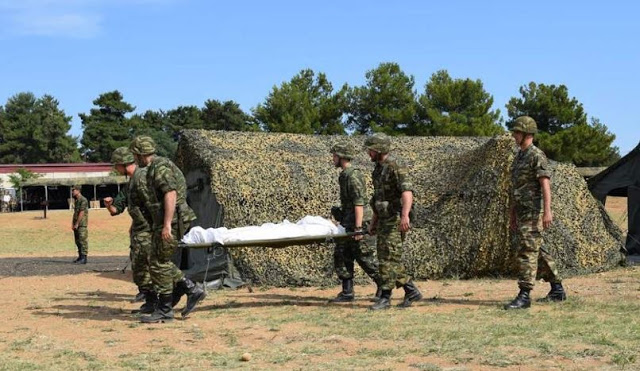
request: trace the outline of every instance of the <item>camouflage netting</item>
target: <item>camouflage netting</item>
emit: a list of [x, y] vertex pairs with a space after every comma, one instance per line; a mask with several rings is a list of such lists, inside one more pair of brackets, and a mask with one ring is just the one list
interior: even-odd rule
[[[509, 170], [514, 154], [513, 140], [507, 136], [495, 138], [412, 137], [393, 138], [392, 151], [407, 164], [413, 174], [416, 221], [406, 243], [405, 260], [410, 271], [417, 279], [452, 277], [502, 276], [515, 274], [515, 242], [510, 237], [508, 215]], [[224, 225], [229, 228], [288, 220], [295, 221], [307, 215], [321, 215], [329, 218], [329, 207], [339, 203], [337, 181], [339, 170], [333, 167], [329, 150], [332, 144], [339, 140], [349, 140], [362, 149], [363, 137], [312, 136], [295, 134], [185, 131], [179, 146], [178, 163], [185, 173], [201, 170], [209, 174], [212, 188], [218, 202], [224, 206]], [[613, 267], [621, 262], [622, 234], [588, 191], [586, 184], [573, 165], [558, 164], [553, 167], [552, 185], [554, 220], [553, 226], [544, 233], [545, 243], [557, 260], [564, 276], [599, 271]], [[232, 249], [231, 253], [244, 278], [259, 283], [281, 286], [334, 284], [336, 280], [333, 270], [332, 245], [291, 246], [285, 249], [257, 248]], [[363, 170], [371, 187], [370, 175], [373, 165], [364, 151], [352, 162]]]

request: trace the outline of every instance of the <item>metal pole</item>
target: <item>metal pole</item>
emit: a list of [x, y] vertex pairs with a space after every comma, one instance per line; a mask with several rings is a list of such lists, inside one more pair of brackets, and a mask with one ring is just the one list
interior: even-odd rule
[[22, 213], [23, 211], [23, 197], [22, 186], [19, 187], [20, 195], [20, 207]]
[[72, 205], [71, 207], [73, 200], [72, 202], [73, 197], [72, 192], [73, 187], [71, 185], [69, 188], [69, 201], [70, 199], [69, 204], [69, 209], [72, 209]]
[[97, 188], [95, 183], [94, 186], [94, 196], [93, 200], [96, 201], [97, 199]]
[[44, 218], [45, 220], [47, 216], [48, 206], [48, 186], [46, 185], [44, 186], [45, 192], [45, 203], [44, 214]]

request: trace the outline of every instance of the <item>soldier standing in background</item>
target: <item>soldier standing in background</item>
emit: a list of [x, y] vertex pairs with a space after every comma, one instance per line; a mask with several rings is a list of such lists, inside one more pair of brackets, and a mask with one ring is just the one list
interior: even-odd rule
[[382, 133], [376, 133], [366, 139], [365, 146], [372, 162], [377, 163], [372, 175], [374, 193], [370, 203], [373, 210], [373, 218], [369, 228], [370, 235], [377, 234], [377, 254], [379, 262], [379, 272], [382, 283], [382, 291], [380, 299], [371, 307], [372, 311], [390, 308], [390, 299], [393, 287], [403, 287], [405, 292], [404, 301], [398, 306], [403, 308], [410, 307], [412, 303], [422, 299], [422, 295], [407, 273], [402, 258], [403, 244], [406, 234], [411, 229], [410, 216], [413, 200], [413, 192], [407, 168], [399, 163], [394, 156], [390, 155], [390, 138]]
[[[365, 203], [366, 193], [366, 185], [361, 171], [351, 165], [351, 160], [356, 156], [355, 149], [345, 142], [332, 146], [331, 150], [334, 166], [342, 169], [339, 178], [341, 205], [339, 209], [332, 209], [334, 215], [347, 232], [362, 232], [364, 224], [370, 222], [371, 212]], [[381, 290], [381, 283], [378, 271], [378, 264], [373, 250], [375, 239], [367, 237], [368, 241], [362, 242], [364, 235], [356, 235], [353, 239], [337, 242], [334, 251], [334, 263], [337, 274], [342, 281], [342, 291], [330, 302], [349, 302], [355, 300], [354, 287], [354, 259], [377, 285], [376, 301], [380, 298]]]
[[518, 285], [520, 290], [516, 298], [510, 303], [505, 305], [505, 309], [521, 309], [531, 307], [530, 292], [533, 289], [536, 277], [540, 277], [551, 283], [551, 290], [542, 301], [565, 301], [566, 297], [554, 259], [542, 245], [543, 241], [541, 234], [542, 230], [547, 228], [551, 225], [553, 218], [551, 207], [550, 173], [546, 156], [542, 151], [533, 144], [533, 138], [537, 131], [537, 125], [531, 117], [521, 116], [516, 119], [512, 128], [513, 136], [519, 149], [512, 166], [512, 205], [510, 209], [510, 230], [517, 232], [520, 243], [520, 248], [518, 253], [519, 267], [519, 278]]
[[195, 308], [196, 304], [204, 298], [206, 294], [201, 285], [195, 283], [184, 275], [180, 269], [173, 263], [172, 258], [181, 239], [192, 221], [196, 219], [195, 213], [186, 203], [186, 181], [182, 173], [174, 163], [165, 157], [155, 156], [155, 144], [152, 138], [147, 136], [141, 136], [134, 139], [130, 145], [130, 149], [139, 165], [147, 168], [147, 190], [144, 201], [144, 207], [149, 214], [152, 222], [152, 243], [150, 269], [151, 279], [155, 288], [159, 295], [159, 300], [155, 311], [148, 316], [143, 316], [140, 321], [147, 323], [167, 322], [173, 320], [174, 316], [173, 308], [179, 301], [182, 295], [187, 294], [187, 304], [181, 313], [184, 318]]
[[115, 199], [108, 197], [104, 198], [105, 206], [112, 216], [121, 214], [126, 207], [132, 220], [130, 228], [130, 256], [133, 279], [145, 301], [140, 308], [139, 313], [146, 314], [153, 313], [157, 302], [157, 295], [152, 284], [150, 274], [150, 256], [152, 241], [152, 234], [150, 221], [145, 218], [143, 210], [143, 197], [146, 187], [146, 168], [141, 168], [136, 165], [133, 155], [128, 147], [118, 147], [110, 159], [119, 174], [129, 176], [129, 182], [118, 194]]
[[87, 264], [88, 244], [88, 215], [89, 205], [88, 201], [81, 193], [81, 185], [74, 185], [72, 188], [72, 195], [75, 199], [74, 204], [74, 212], [72, 220], [72, 229], [74, 232], [74, 238], [78, 253], [78, 258], [73, 261], [74, 263], [81, 264]]

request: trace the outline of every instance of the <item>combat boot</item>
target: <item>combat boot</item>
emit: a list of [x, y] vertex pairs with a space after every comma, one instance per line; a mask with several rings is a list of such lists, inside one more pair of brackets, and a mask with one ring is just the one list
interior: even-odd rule
[[155, 292], [151, 290], [146, 291], [146, 290], [142, 292], [144, 294], [144, 298], [145, 302], [141, 305], [139, 312], [139, 313], [144, 314], [150, 314], [154, 312], [158, 303], [158, 294]]
[[174, 285], [174, 287], [172, 299], [171, 306], [174, 307], [179, 303], [181, 299], [186, 293], [185, 288], [186, 290], [186, 285], [179, 284], [180, 281]]
[[551, 289], [546, 297], [536, 300], [539, 302], [558, 302], [565, 301], [567, 298], [566, 293], [561, 283], [550, 283]]
[[182, 290], [186, 293], [187, 297], [187, 302], [185, 306], [181, 312], [182, 318], [187, 317], [190, 312], [192, 312], [195, 307], [200, 301], [206, 297], [206, 293], [202, 284], [193, 282], [193, 281], [186, 277], [184, 277], [179, 281], [177, 282], [176, 286], [180, 286]]
[[377, 289], [375, 295], [369, 300], [372, 302], [377, 302], [380, 298], [382, 293], [382, 289], [378, 284]]
[[76, 263], [81, 259], [82, 255], [79, 248], [77, 250], [78, 255], [76, 259], [73, 260], [73, 263]]
[[331, 303], [350, 302], [355, 300], [354, 288], [354, 284], [353, 279], [342, 279], [342, 290], [335, 298], [330, 300]]
[[158, 302], [156, 307], [154, 311], [149, 315], [141, 317], [141, 323], [162, 323], [169, 322], [173, 321], [174, 317], [174, 312], [171, 306], [172, 294], [160, 294], [158, 298]]
[[405, 295], [402, 303], [397, 306], [401, 308], [406, 308], [410, 307], [413, 303], [418, 301], [422, 299], [423, 297], [421, 293], [412, 281], [408, 281], [403, 287], [405, 291]]
[[370, 310], [381, 310], [390, 308], [390, 304], [391, 290], [382, 290], [380, 298], [377, 302], [370, 307]]
[[508, 304], [504, 305], [504, 310], [517, 309], [525, 309], [531, 307], [530, 293], [530, 289], [520, 289], [520, 291], [514, 300]]
[[141, 302], [145, 301], [146, 297], [146, 293], [145, 295], [146, 290], [139, 290], [139, 291], [136, 295], [131, 301], [132, 303]]
[[83, 254], [82, 253], [77, 261], [75, 261], [75, 264], [87, 264], [87, 255]]

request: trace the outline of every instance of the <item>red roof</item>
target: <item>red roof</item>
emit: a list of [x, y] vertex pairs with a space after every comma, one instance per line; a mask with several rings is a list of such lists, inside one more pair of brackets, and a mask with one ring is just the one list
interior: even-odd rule
[[5, 173], [3, 174], [15, 173], [17, 169], [24, 168], [35, 173], [47, 173], [70, 172], [108, 172], [112, 170], [113, 166], [111, 163], [55, 163], [51, 164], [4, 164], [0, 165], [0, 174]]

